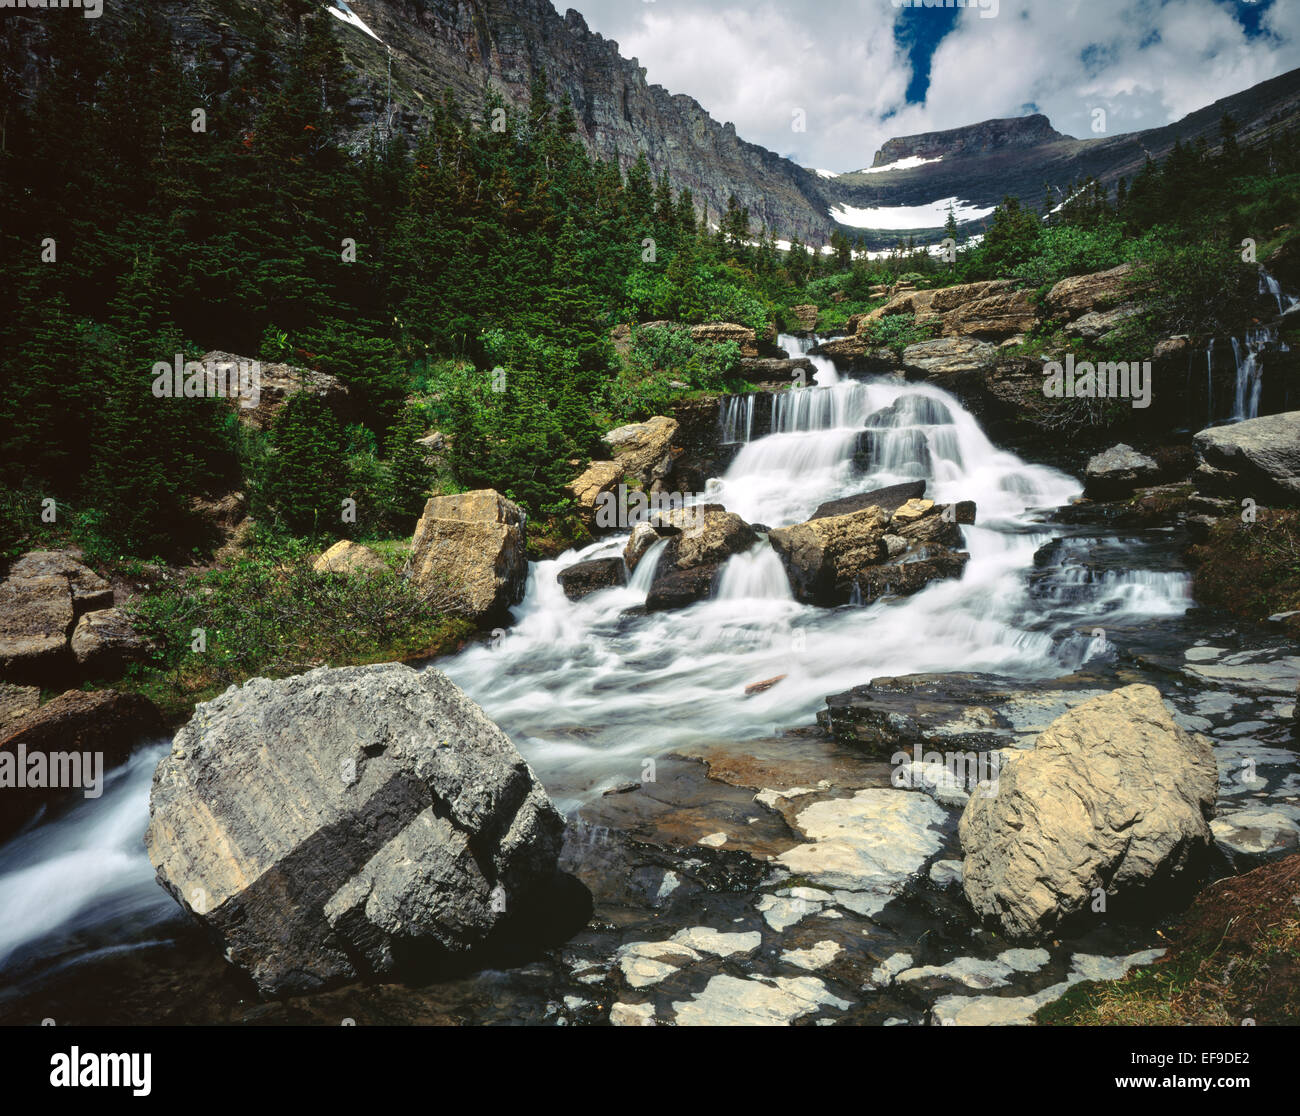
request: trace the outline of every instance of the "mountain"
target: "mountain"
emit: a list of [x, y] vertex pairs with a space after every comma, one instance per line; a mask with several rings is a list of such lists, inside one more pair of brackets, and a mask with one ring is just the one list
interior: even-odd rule
[[[951, 130], [891, 139], [876, 154], [871, 167], [825, 180], [825, 192], [848, 223], [864, 231], [873, 246], [884, 246], [909, 233], [926, 234], [942, 227], [947, 198], [965, 203], [965, 213], [987, 213], [1009, 194], [1038, 207], [1049, 184], [1058, 203], [1071, 183], [1092, 176], [1108, 187], [1139, 172], [1148, 155], [1160, 161], [1179, 140], [1192, 144], [1203, 138], [1212, 147], [1217, 146], [1222, 116], [1231, 115], [1239, 125], [1238, 142], [1246, 146], [1285, 136], [1300, 123], [1300, 72], [1299, 68], [1222, 99], [1167, 126], [1113, 136], [1080, 140], [1056, 132], [1044, 115], [985, 122]], [[908, 226], [895, 222], [889, 232], [879, 230], [895, 206], [916, 210], [918, 225]], [[921, 223], [927, 212], [934, 218]]]
[[[950, 201], [970, 232], [1010, 193], [1037, 207], [1048, 184], [1059, 201], [1069, 184], [1090, 175], [1109, 185], [1140, 170], [1146, 155], [1161, 159], [1178, 139], [1215, 141], [1221, 117], [1229, 112], [1240, 124], [1239, 142], [1248, 144], [1291, 129], [1300, 117], [1300, 68], [1229, 97], [1162, 128], [1109, 137], [1077, 139], [1058, 133], [1043, 115], [986, 121], [961, 128], [891, 139], [880, 148], [869, 168], [834, 176], [807, 169], [737, 135], [734, 124], [715, 121], [694, 98], [649, 83], [639, 61], [621, 56], [617, 43], [593, 32], [575, 9], [560, 15], [549, 0], [295, 0], [276, 6], [264, 0], [153, 0], [182, 52], [217, 96], [237, 84], [260, 32], [283, 38], [295, 33], [291, 10], [333, 9], [335, 35], [358, 82], [356, 143], [387, 127], [414, 134], [430, 106], [448, 89], [469, 109], [477, 109], [493, 91], [515, 103], [525, 103], [535, 75], [543, 75], [551, 98], [570, 97], [581, 135], [591, 149], [628, 167], [644, 152], [655, 175], [666, 172], [677, 188], [688, 188], [715, 223], [733, 193], [757, 221], [781, 236], [824, 245], [837, 225], [855, 230], [873, 247], [891, 246], [901, 235], [936, 240]], [[115, 5], [107, 5], [104, 23], [111, 22]]]

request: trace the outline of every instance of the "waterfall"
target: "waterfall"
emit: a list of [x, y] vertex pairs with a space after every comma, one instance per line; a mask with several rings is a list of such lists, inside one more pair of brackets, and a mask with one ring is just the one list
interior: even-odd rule
[[[1049, 550], [1055, 538], [1036, 511], [1066, 504], [1081, 491], [1076, 479], [997, 448], [957, 398], [936, 387], [887, 377], [862, 381], [827, 374], [818, 366], [817, 382], [789, 394], [772, 433], [751, 436], [746, 410], [731, 428], [748, 438], [724, 475], [711, 480], [705, 498], [768, 530], [802, 522], [823, 502], [919, 477], [935, 501], [975, 500], [978, 525], [962, 528], [970, 559], [960, 579], [940, 581], [909, 597], [820, 609], [794, 601], [782, 562], [765, 538], [721, 566], [710, 597], [682, 610], [647, 612], [643, 607], [668, 540], [654, 542], [624, 587], [612, 587], [571, 602], [558, 584], [557, 573], [576, 562], [621, 554], [628, 537], [607, 538], [530, 567], [524, 596], [506, 633], [435, 662], [509, 734], [565, 814], [612, 786], [641, 778], [645, 758], [679, 749], [771, 738], [788, 726], [809, 724], [829, 695], [880, 677], [923, 672], [992, 672], [1029, 680], [1060, 676], [1104, 650], [1104, 640], [1078, 632], [1144, 623], [1147, 617], [1176, 614], [1189, 604], [1186, 573], [1156, 566], [1127, 539], [1104, 552], [1102, 565], [1072, 532], [1068, 545]], [[30, 962], [83, 956], [89, 948], [129, 948], [160, 936], [178, 908], [155, 882], [141, 840], [147, 826], [150, 774], [165, 746], [147, 748], [109, 776], [104, 793], [0, 847], [0, 965], [21, 974]], [[753, 683], [780, 678], [766, 690], [745, 692]]]
[[1245, 334], [1246, 352], [1244, 356], [1237, 338], [1231, 339], [1236, 367], [1236, 383], [1232, 418], [1237, 421], [1258, 417], [1262, 383], [1262, 369], [1258, 359], [1265, 348], [1277, 342], [1278, 334], [1276, 326], [1261, 326], [1248, 329]]
[[1279, 316], [1289, 313], [1300, 304], [1300, 299], [1286, 294], [1282, 289], [1279, 281], [1260, 264], [1259, 269], [1259, 294], [1264, 295], [1271, 295], [1276, 301]]
[[722, 444], [727, 445], [743, 442], [747, 443], [752, 440], [755, 405], [755, 394], [749, 393], [744, 395], [733, 395], [724, 397], [720, 402], [719, 419], [722, 431]]

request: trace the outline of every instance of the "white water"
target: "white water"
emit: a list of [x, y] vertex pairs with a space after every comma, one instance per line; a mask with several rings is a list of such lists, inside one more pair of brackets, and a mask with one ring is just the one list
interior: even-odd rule
[[48, 955], [119, 920], [136, 928], [160, 923], [177, 916], [180, 909], [157, 883], [142, 840], [148, 817], [148, 800], [153, 770], [170, 746], [157, 745], [138, 750], [129, 762], [108, 773], [102, 798], [81, 801], [51, 823], [34, 827], [0, 848], [0, 969], [21, 956], [24, 947], [38, 942], [42, 953]]
[[[813, 356], [817, 384], [775, 400], [772, 434], [755, 431], [724, 476], [710, 483], [703, 499], [723, 504], [749, 522], [775, 527], [801, 522], [824, 501], [923, 476], [929, 484], [927, 495], [941, 501], [972, 499], [978, 503], [978, 526], [964, 528], [971, 560], [961, 581], [937, 582], [913, 597], [860, 607], [819, 609], [794, 602], [778, 558], [766, 543], [733, 558], [721, 572], [712, 598], [676, 612], [627, 612], [643, 602], [650, 579], [644, 558], [630, 584], [570, 603], [559, 590], [555, 575], [568, 564], [620, 550], [623, 539], [602, 542], [533, 567], [515, 627], [492, 646], [478, 646], [437, 664], [470, 693], [513, 736], [562, 808], [569, 809], [608, 786], [640, 778], [643, 760], [694, 744], [765, 737], [810, 721], [827, 696], [877, 677], [923, 671], [1000, 671], [1033, 678], [1064, 673], [1084, 656], [1061, 653], [1063, 635], [1043, 613], [1059, 612], [1061, 629], [1078, 625], [1079, 609], [1029, 595], [1026, 576], [1036, 550], [1054, 536], [1034, 527], [1033, 511], [1065, 504], [1080, 491], [1077, 481], [1053, 469], [1030, 464], [992, 445], [958, 400], [937, 388], [890, 379], [861, 382], [840, 378], [828, 361]], [[1099, 579], [1087, 617], [1170, 613], [1185, 609], [1186, 578], [1175, 573], [1165, 585], [1140, 570]], [[871, 475], [854, 475], [853, 456], [869, 420]], [[786, 679], [763, 693], [745, 697], [746, 685], [784, 674]], [[784, 336], [780, 342], [794, 355], [804, 355], [812, 343]]]
[[[1123, 568], [1122, 561], [1096, 573], [1067, 545], [1058, 570], [1029, 590], [1034, 553], [1055, 536], [1036, 524], [1035, 511], [1067, 503], [1080, 489], [1072, 478], [995, 448], [956, 399], [933, 387], [886, 379], [864, 383], [841, 379], [828, 361], [813, 356], [817, 382], [775, 408], [779, 433], [753, 433], [725, 476], [710, 484], [706, 500], [721, 502], [750, 522], [775, 527], [802, 521], [822, 502], [923, 475], [935, 500], [976, 500], [980, 525], [964, 528], [971, 559], [961, 580], [938, 582], [912, 597], [860, 607], [818, 609], [794, 602], [781, 563], [765, 541], [730, 560], [720, 574], [713, 598], [679, 611], [646, 614], [641, 608], [665, 543], [657, 543], [640, 562], [628, 584], [569, 602], [556, 580], [558, 571], [577, 561], [621, 553], [626, 539], [616, 537], [532, 566], [515, 625], [503, 637], [436, 664], [467, 690], [511, 735], [565, 812], [611, 785], [643, 778], [643, 761], [694, 744], [763, 738], [811, 721], [827, 696], [878, 677], [924, 671], [993, 671], [1029, 678], [1062, 674], [1109, 647], [1104, 635], [1076, 635], [1118, 617], [1175, 614], [1188, 604], [1186, 575]], [[24, 958], [83, 958], [102, 948], [137, 948], [179, 910], [156, 883], [143, 846], [151, 773], [165, 747], [152, 745], [109, 776], [104, 794], [0, 847], [0, 968], [22, 966]], [[854, 476], [852, 458], [865, 431], [873, 473]], [[782, 675], [783, 681], [748, 698], [745, 686]], [[785, 337], [783, 344], [801, 354], [812, 344]]]
[[[1278, 331], [1276, 326], [1267, 325], [1249, 328], [1245, 332], [1245, 354], [1236, 336], [1232, 338], [1232, 342], [1236, 371], [1233, 419], [1239, 421], [1258, 417], [1262, 387], [1262, 367], [1259, 360], [1260, 356], [1267, 347], [1278, 343]], [[1289, 351], [1289, 347], [1283, 342], [1279, 351]]]

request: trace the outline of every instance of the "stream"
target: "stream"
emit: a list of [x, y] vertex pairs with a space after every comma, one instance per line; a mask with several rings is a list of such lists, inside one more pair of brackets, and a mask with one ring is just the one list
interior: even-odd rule
[[[928, 672], [985, 672], [1015, 679], [1030, 687], [1115, 661], [1117, 632], [1130, 650], [1144, 643], [1178, 657], [1194, 637], [1182, 628], [1192, 596], [1173, 530], [1124, 531], [1103, 520], [1059, 515], [1082, 490], [1077, 479], [997, 448], [957, 398], [931, 385], [842, 376], [828, 359], [810, 355], [816, 382], [780, 396], [771, 409], [770, 429], [755, 429], [753, 399], [732, 396], [721, 407], [723, 436], [740, 444], [731, 466], [697, 499], [719, 504], [766, 529], [802, 522], [825, 501], [920, 478], [935, 501], [975, 500], [978, 520], [963, 530], [971, 557], [960, 580], [936, 582], [911, 597], [826, 609], [795, 602], [779, 560], [765, 540], [726, 564], [710, 599], [678, 611], [646, 613], [643, 605], [663, 543], [644, 558], [626, 585], [568, 601], [555, 575], [575, 562], [622, 553], [625, 534], [532, 566], [513, 627], [436, 663], [509, 733], [563, 813], [574, 819], [643, 775], [646, 763], [720, 743], [742, 756], [811, 723], [827, 697], [879, 677]], [[104, 794], [18, 836], [0, 849], [0, 972], [15, 986], [133, 949], [154, 949], [184, 930], [180, 911], [156, 883], [143, 847], [151, 772], [167, 744], [154, 741], [110, 775]], [[779, 343], [793, 355], [806, 356], [817, 339], [782, 336]], [[745, 687], [780, 676], [780, 682], [749, 697]], [[801, 744], [792, 738], [783, 745], [796, 758]]]

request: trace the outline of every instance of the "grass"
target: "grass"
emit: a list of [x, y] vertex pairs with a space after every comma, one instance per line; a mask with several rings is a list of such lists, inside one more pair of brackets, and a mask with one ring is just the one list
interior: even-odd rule
[[[1220, 608], [1246, 620], [1258, 622], [1275, 613], [1300, 609], [1300, 511], [1259, 509], [1255, 523], [1243, 523], [1238, 515], [1223, 518], [1212, 528], [1208, 540], [1188, 551], [1195, 568], [1195, 599], [1208, 606]], [[1293, 619], [1288, 626], [1293, 635], [1300, 635], [1300, 628]]]
[[1197, 898], [1179, 924], [1168, 933], [1169, 949], [1166, 957], [1115, 982], [1087, 982], [1076, 985], [1059, 1000], [1041, 1009], [1035, 1017], [1040, 1024], [1086, 1026], [1240, 1026], [1248, 1019], [1259, 1025], [1293, 1025], [1300, 1022], [1300, 856], [1291, 856], [1245, 874], [1215, 882]]
[[390, 570], [350, 574], [316, 574], [312, 569], [313, 553], [301, 543], [279, 552], [262, 551], [243, 556], [227, 567], [197, 573], [160, 575], [147, 592], [127, 606], [135, 629], [152, 640], [158, 649], [155, 660], [135, 667], [117, 687], [146, 695], [172, 720], [188, 717], [193, 705], [254, 676], [283, 677], [321, 666], [343, 666], [434, 657], [457, 649], [473, 632], [473, 624], [447, 615], [449, 600], [445, 591], [415, 585], [397, 572], [408, 545], [404, 539], [371, 544], [389, 560]]

